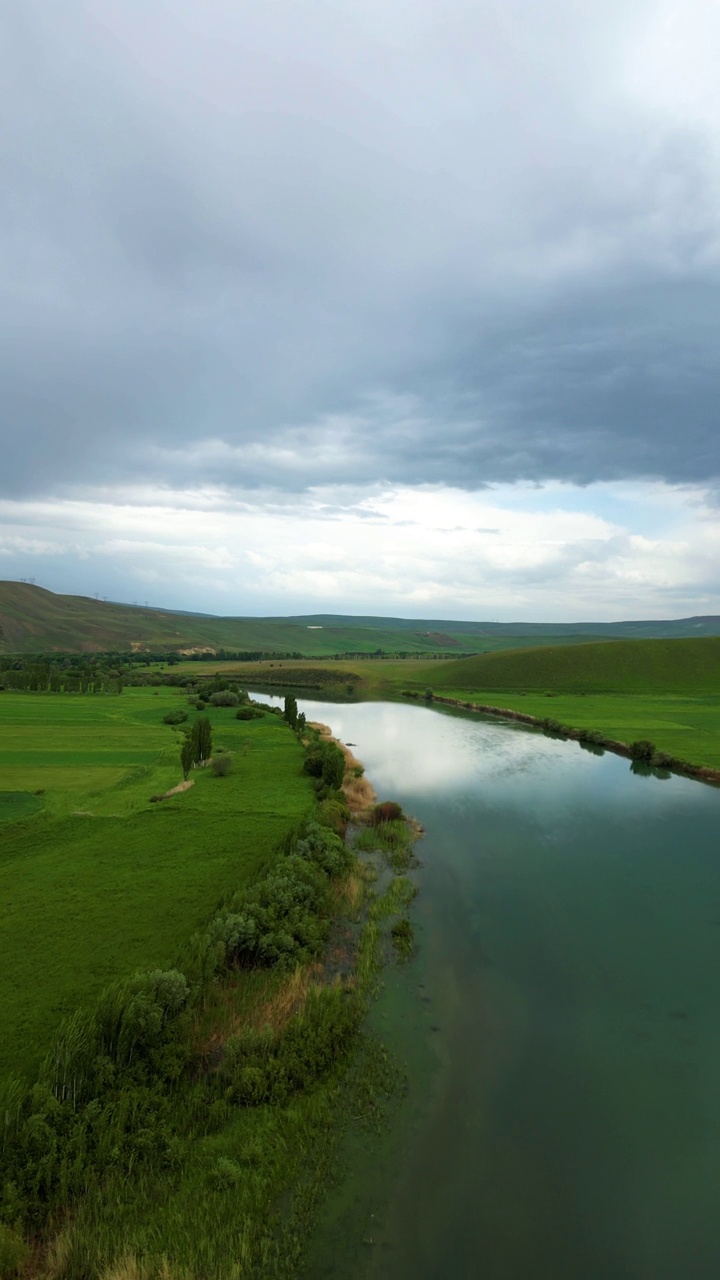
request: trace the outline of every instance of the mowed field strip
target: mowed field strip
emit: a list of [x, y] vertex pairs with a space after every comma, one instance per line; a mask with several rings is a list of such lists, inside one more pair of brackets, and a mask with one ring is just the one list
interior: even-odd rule
[[233, 754], [232, 771], [220, 779], [207, 770], [193, 770], [194, 786], [183, 793], [153, 805], [149, 797], [180, 782], [179, 732], [161, 723], [164, 713], [187, 702], [176, 690], [128, 689], [117, 697], [5, 693], [0, 698], [0, 928], [4, 961], [0, 969], [0, 1074], [35, 1067], [61, 1017], [95, 997], [109, 981], [140, 968], [171, 965], [196, 928], [211, 915], [221, 896], [254, 876], [288, 828], [312, 806], [312, 784], [302, 772], [302, 747], [286, 725], [273, 714], [256, 721], [237, 721], [232, 708], [209, 709], [215, 743]]

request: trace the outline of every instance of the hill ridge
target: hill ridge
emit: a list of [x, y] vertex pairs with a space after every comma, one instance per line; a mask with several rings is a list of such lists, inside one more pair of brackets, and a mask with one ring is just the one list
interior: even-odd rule
[[130, 651], [237, 650], [322, 656], [351, 652], [404, 651], [416, 654], [476, 650], [508, 643], [530, 644], [619, 639], [624, 637], [665, 638], [720, 634], [720, 616], [700, 615], [686, 619], [652, 620], [611, 623], [510, 623], [318, 613], [285, 616], [215, 615], [135, 605], [77, 595], [55, 593], [33, 583], [0, 580], [0, 651], [5, 653]]

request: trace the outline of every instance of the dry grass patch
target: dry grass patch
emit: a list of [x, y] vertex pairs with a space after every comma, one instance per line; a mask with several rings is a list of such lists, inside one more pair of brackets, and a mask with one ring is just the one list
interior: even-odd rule
[[322, 965], [316, 962], [308, 966], [297, 966], [293, 973], [271, 994], [265, 1002], [261, 1003], [246, 1022], [247, 1027], [260, 1031], [269, 1027], [275, 1032], [281, 1031], [293, 1016], [300, 1012], [313, 986], [317, 986], [322, 973]]

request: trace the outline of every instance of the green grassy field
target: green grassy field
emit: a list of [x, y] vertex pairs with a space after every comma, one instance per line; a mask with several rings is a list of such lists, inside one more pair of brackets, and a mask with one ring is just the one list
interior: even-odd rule
[[0, 1070], [34, 1068], [61, 1016], [93, 998], [112, 979], [141, 967], [171, 964], [194, 930], [208, 918], [222, 895], [253, 876], [286, 830], [312, 803], [312, 789], [301, 769], [302, 749], [285, 724], [272, 714], [253, 722], [237, 722], [232, 708], [212, 710], [214, 743], [233, 753], [233, 771], [225, 778], [215, 778], [209, 770], [194, 770], [194, 787], [157, 805], [149, 797], [181, 782], [177, 731], [160, 723], [166, 710], [185, 703], [175, 690], [128, 690], [118, 697], [5, 694], [0, 699], [0, 929], [5, 947], [0, 977]]

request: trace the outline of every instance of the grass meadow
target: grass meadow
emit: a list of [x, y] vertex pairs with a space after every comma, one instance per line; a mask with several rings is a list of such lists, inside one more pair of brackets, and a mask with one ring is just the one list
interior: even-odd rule
[[4, 957], [0, 973], [0, 1072], [34, 1070], [62, 1016], [93, 1000], [110, 981], [140, 968], [171, 965], [195, 929], [206, 921], [223, 895], [251, 879], [287, 830], [312, 804], [312, 789], [302, 770], [302, 748], [283, 722], [271, 714], [259, 721], [237, 722], [232, 708], [211, 709], [214, 743], [232, 753], [232, 771], [222, 779], [205, 770], [193, 770], [194, 786], [160, 803], [150, 803], [150, 797], [180, 783], [179, 733], [161, 721], [168, 709], [186, 704], [177, 691], [128, 689], [119, 697], [5, 694], [0, 699], [0, 920]]

